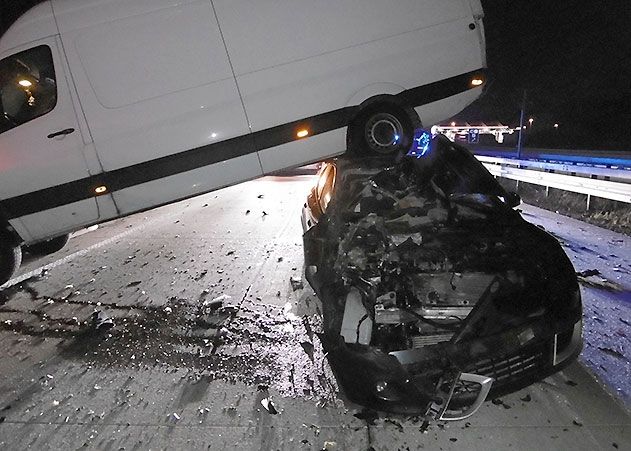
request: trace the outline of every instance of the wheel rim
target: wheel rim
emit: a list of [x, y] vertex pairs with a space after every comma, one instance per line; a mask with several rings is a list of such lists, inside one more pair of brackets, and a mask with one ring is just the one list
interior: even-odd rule
[[387, 113], [380, 113], [370, 117], [365, 126], [365, 135], [366, 141], [373, 151], [380, 153], [391, 153], [399, 144], [404, 132], [402, 124], [394, 115]]

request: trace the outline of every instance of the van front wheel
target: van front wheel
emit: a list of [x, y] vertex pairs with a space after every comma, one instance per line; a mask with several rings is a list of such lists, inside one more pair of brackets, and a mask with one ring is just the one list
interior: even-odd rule
[[403, 150], [407, 150], [411, 145], [415, 127], [421, 124], [414, 110], [407, 110], [396, 105], [380, 103], [369, 107], [354, 119], [349, 126], [347, 134], [347, 148], [352, 154], [393, 155]]
[[2, 285], [11, 279], [21, 264], [22, 256], [20, 245], [13, 245], [3, 241], [0, 244], [0, 285]]

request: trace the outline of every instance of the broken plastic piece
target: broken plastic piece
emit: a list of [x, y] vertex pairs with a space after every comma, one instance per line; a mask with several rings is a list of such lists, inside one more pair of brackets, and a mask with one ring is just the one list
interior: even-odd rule
[[293, 292], [304, 288], [304, 284], [302, 278], [300, 277], [294, 276], [290, 276], [290, 281], [292, 288]]
[[268, 398], [264, 398], [261, 400], [261, 404], [270, 414], [274, 415], [278, 414], [278, 412], [275, 407], [272, 401]]
[[361, 294], [356, 288], [351, 289], [346, 298], [345, 308], [340, 335], [343, 337], [346, 343], [358, 343], [366, 345], [370, 344], [373, 322], [362, 302], [362, 298]]
[[98, 310], [93, 312], [92, 317], [92, 324], [94, 329], [98, 331], [106, 331], [114, 327], [114, 323], [113, 319], [108, 316], [103, 312]]
[[[457, 421], [466, 419], [475, 414], [483, 404], [491, 388], [494, 379], [490, 377], [468, 373], [460, 373], [459, 377], [454, 380], [446, 400], [438, 407], [435, 403], [429, 408], [434, 414], [436, 419], [446, 421]], [[467, 390], [471, 390], [471, 384], [475, 384], [479, 385], [479, 392], [474, 402], [466, 408], [455, 411], [449, 411], [449, 405], [456, 391], [457, 385], [463, 385], [467, 387]]]
[[206, 308], [215, 309], [219, 308], [223, 306], [223, 302], [231, 299], [231, 296], [224, 294], [209, 300], [205, 300], [202, 305]]

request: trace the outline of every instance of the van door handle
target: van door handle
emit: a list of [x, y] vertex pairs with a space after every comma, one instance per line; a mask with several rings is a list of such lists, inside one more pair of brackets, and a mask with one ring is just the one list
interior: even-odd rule
[[69, 128], [63, 130], [52, 133], [47, 136], [47, 138], [51, 139], [56, 137], [59, 136], [67, 135], [71, 134], [76, 130], [73, 128]]

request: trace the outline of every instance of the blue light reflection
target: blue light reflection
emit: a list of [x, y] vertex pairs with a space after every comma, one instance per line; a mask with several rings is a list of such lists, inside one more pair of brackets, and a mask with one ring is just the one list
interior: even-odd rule
[[415, 132], [412, 146], [410, 150], [406, 155], [418, 158], [422, 158], [431, 151], [432, 136], [430, 132], [422, 129], [417, 129]]

